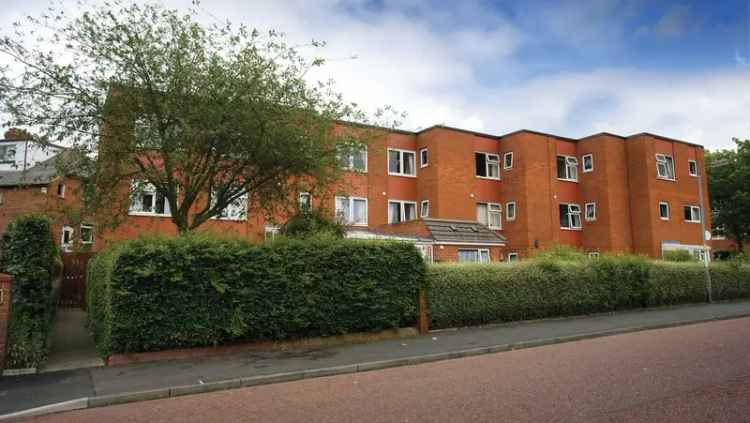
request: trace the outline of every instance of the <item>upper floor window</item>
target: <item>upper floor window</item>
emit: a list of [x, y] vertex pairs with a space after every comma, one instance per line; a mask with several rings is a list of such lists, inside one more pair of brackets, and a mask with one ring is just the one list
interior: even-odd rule
[[80, 233], [81, 243], [84, 244], [88, 245], [93, 243], [93, 226], [86, 224], [81, 224], [80, 227]]
[[390, 175], [407, 176], [416, 176], [415, 157], [415, 151], [392, 149], [388, 148], [388, 172]]
[[[216, 218], [226, 220], [247, 220], [248, 197], [247, 192], [232, 201], [220, 211]], [[215, 196], [212, 195], [212, 203], [216, 203], [214, 201]]]
[[346, 151], [340, 153], [339, 158], [342, 168], [356, 171], [365, 172], [367, 171], [367, 148], [362, 148], [360, 149], [355, 149]]
[[10, 145], [0, 146], [0, 163], [15, 163], [16, 147], [14, 143]]
[[506, 205], [506, 221], [512, 221], [516, 219], [516, 203], [514, 202], [507, 202]]
[[666, 202], [660, 202], [659, 205], [659, 216], [661, 220], [668, 220], [670, 219], [670, 215], [669, 204]]
[[429, 217], [429, 202], [430, 201], [426, 200], [421, 201], [420, 217], [425, 218], [425, 217]]
[[500, 179], [499, 166], [499, 155], [495, 154], [480, 152], [475, 152], [475, 165], [476, 167], [475, 172], [476, 176], [485, 178], [496, 179]]
[[500, 203], [477, 203], [477, 221], [487, 226], [491, 229], [502, 229], [502, 208]]
[[557, 155], [557, 175], [558, 179], [570, 181], [577, 181], [578, 169], [578, 162], [577, 158], [572, 156]]
[[583, 172], [586, 173], [590, 172], [594, 170], [593, 155], [594, 154], [587, 154], [582, 156], [583, 168]]
[[342, 224], [355, 225], [367, 225], [368, 221], [368, 201], [366, 198], [339, 196], [335, 197], [335, 215], [337, 220]]
[[171, 215], [169, 203], [165, 194], [157, 189], [153, 184], [135, 181], [133, 184], [133, 190], [131, 194], [131, 202], [129, 210], [130, 214], [155, 215]]
[[506, 170], [512, 169], [513, 165], [513, 152], [505, 152], [503, 156], [503, 168]]
[[585, 220], [588, 221], [595, 221], [597, 218], [596, 203], [592, 202], [593, 203], [586, 203], [585, 206]]
[[398, 223], [416, 219], [417, 218], [416, 209], [416, 202], [409, 201], [389, 200], [388, 203], [389, 206], [388, 211], [388, 223]]
[[567, 204], [563, 203], [559, 205], [560, 220], [560, 224], [561, 228], [570, 229], [581, 229], [581, 210], [579, 204]]
[[689, 169], [689, 175], [692, 176], [698, 176], [698, 172], [697, 163], [695, 160], [690, 160], [688, 161]]
[[298, 200], [299, 202], [299, 209], [302, 211], [311, 211], [312, 209], [312, 196], [310, 193], [306, 192], [301, 192], [300, 191]]
[[428, 152], [427, 148], [423, 148], [419, 150], [420, 154], [420, 167], [424, 168], [428, 166]]
[[675, 180], [674, 161], [672, 157], [668, 155], [660, 154], [656, 154], [657, 177], [662, 179]]
[[64, 198], [65, 196], [65, 188], [66, 188], [64, 183], [59, 183], [57, 186], [57, 196], [61, 198]]
[[61, 246], [65, 251], [69, 250], [73, 243], [74, 231], [73, 227], [65, 225], [62, 229], [61, 240]]
[[684, 205], [684, 219], [686, 222], [697, 223], [701, 223], [701, 212], [700, 207], [691, 205]]

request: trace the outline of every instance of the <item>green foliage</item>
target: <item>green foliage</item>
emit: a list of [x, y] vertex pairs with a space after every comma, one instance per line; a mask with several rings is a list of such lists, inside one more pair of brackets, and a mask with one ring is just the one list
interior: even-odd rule
[[303, 210], [291, 217], [281, 229], [281, 233], [287, 237], [298, 238], [302, 239], [314, 236], [326, 235], [336, 238], [343, 238], [345, 233], [343, 226], [329, 218], [318, 210], [312, 211], [305, 211]]
[[55, 299], [53, 293], [52, 280], [59, 270], [60, 258], [53, 240], [49, 221], [46, 217], [29, 215], [20, 217], [10, 223], [2, 237], [2, 258], [3, 272], [13, 276], [12, 293], [12, 313], [8, 333], [8, 343], [7, 366], [11, 368], [20, 367], [38, 367], [46, 357], [48, 348], [47, 341], [55, 308]]
[[719, 228], [721, 233], [725, 234], [737, 242], [739, 250], [743, 250], [745, 242], [750, 240], [750, 215], [750, 185], [746, 182], [750, 181], [750, 140], [741, 140], [735, 139], [736, 150], [721, 150], [706, 153], [706, 161], [711, 209], [716, 212], [713, 218], [712, 224], [714, 228]]
[[250, 245], [245, 242], [216, 239], [208, 236], [184, 236], [171, 239], [141, 239], [121, 244], [115, 249], [97, 255], [89, 265], [87, 302], [98, 347], [102, 354], [151, 351], [173, 348], [213, 345], [252, 340], [322, 336], [398, 327], [414, 323], [417, 312], [417, 290], [424, 282], [424, 262], [412, 244], [396, 242], [320, 239], [283, 239], [261, 245]]
[[[704, 269], [701, 263], [674, 263], [655, 261], [633, 256], [604, 256], [596, 260], [574, 261], [532, 260], [516, 264], [440, 264], [429, 266], [427, 272], [429, 309], [433, 327], [440, 328], [576, 315], [644, 307], [706, 301], [707, 296]], [[712, 264], [711, 269], [714, 299], [723, 300], [750, 297], [750, 265]]]
[[663, 258], [665, 261], [678, 262], [687, 262], [696, 261], [696, 259], [690, 251], [686, 250], [680, 250], [671, 250], [663, 252]]
[[583, 261], [589, 258], [585, 252], [575, 247], [560, 244], [536, 253], [535, 260], [569, 261]]

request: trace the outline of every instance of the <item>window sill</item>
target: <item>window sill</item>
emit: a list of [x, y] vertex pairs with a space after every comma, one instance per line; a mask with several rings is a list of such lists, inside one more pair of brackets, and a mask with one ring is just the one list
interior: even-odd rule
[[578, 183], [579, 182], [578, 179], [570, 179], [560, 178], [558, 176], [557, 180], [559, 181], [568, 182]]
[[697, 178], [700, 176], [696, 174], [690, 174], [689, 176], [696, 178]]
[[591, 173], [595, 170], [592, 169], [588, 170], [583, 169], [585, 170], [582, 170], [582, 173]]
[[394, 173], [388, 172], [388, 175], [391, 176], [395, 176], [411, 178], [416, 178], [417, 176], [415, 173], [414, 175], [406, 174]]
[[668, 221], [671, 219], [667, 218], [661, 217], [659, 219], [662, 221]]
[[216, 217], [211, 219], [212, 220], [219, 221], [238, 222], [246, 222], [247, 220], [247, 218], [227, 218]]
[[350, 168], [342, 168], [341, 170], [353, 173], [364, 174], [368, 173], [367, 169], [363, 170], [354, 169]]
[[502, 230], [502, 227], [494, 227], [488, 226], [488, 229], [493, 230]]
[[598, 220], [596, 219], [585, 219], [586, 222], [595, 222]]
[[162, 217], [171, 218], [171, 214], [161, 214], [150, 212], [144, 212], [130, 211], [129, 210], [128, 215], [132, 216], [153, 217]]
[[560, 227], [561, 230], [572, 231], [582, 231], [582, 227], [580, 228], [572, 228]]
[[669, 182], [676, 182], [676, 178], [670, 178], [657, 176], [657, 178], [655, 179]]
[[684, 220], [685, 223], [690, 223], [699, 224], [702, 222], [700, 221], [688, 220]]
[[474, 176], [479, 179], [490, 180], [499, 181], [502, 179], [499, 177], [489, 177], [477, 175]]

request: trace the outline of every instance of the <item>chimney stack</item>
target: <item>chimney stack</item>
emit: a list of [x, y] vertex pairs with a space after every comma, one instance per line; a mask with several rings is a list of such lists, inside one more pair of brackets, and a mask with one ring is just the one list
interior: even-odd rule
[[15, 128], [9, 128], [4, 134], [4, 140], [32, 140], [33, 138], [30, 133], [23, 129]]

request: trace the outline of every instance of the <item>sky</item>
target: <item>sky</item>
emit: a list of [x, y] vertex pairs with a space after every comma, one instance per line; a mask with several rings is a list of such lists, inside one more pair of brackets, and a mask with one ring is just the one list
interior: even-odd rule
[[[201, 19], [208, 23], [229, 20], [263, 30], [274, 29], [285, 33], [291, 42], [303, 44], [313, 39], [327, 41], [326, 49], [309, 53], [325, 57], [328, 63], [308, 76], [312, 79], [334, 79], [345, 98], [371, 111], [386, 104], [407, 113], [402, 129], [414, 130], [440, 124], [499, 135], [523, 128], [576, 138], [604, 131], [627, 135], [646, 131], [701, 144], [710, 149], [732, 148], [732, 137], [750, 139], [750, 1], [578, 0], [538, 1], [294, 0], [255, 1], [245, 0], [203, 0]], [[0, 10], [0, 32], [8, 31], [10, 24], [28, 14], [40, 14], [48, 3], [42, 0], [3, 0]], [[191, 0], [163, 0], [166, 7], [188, 8]]]

